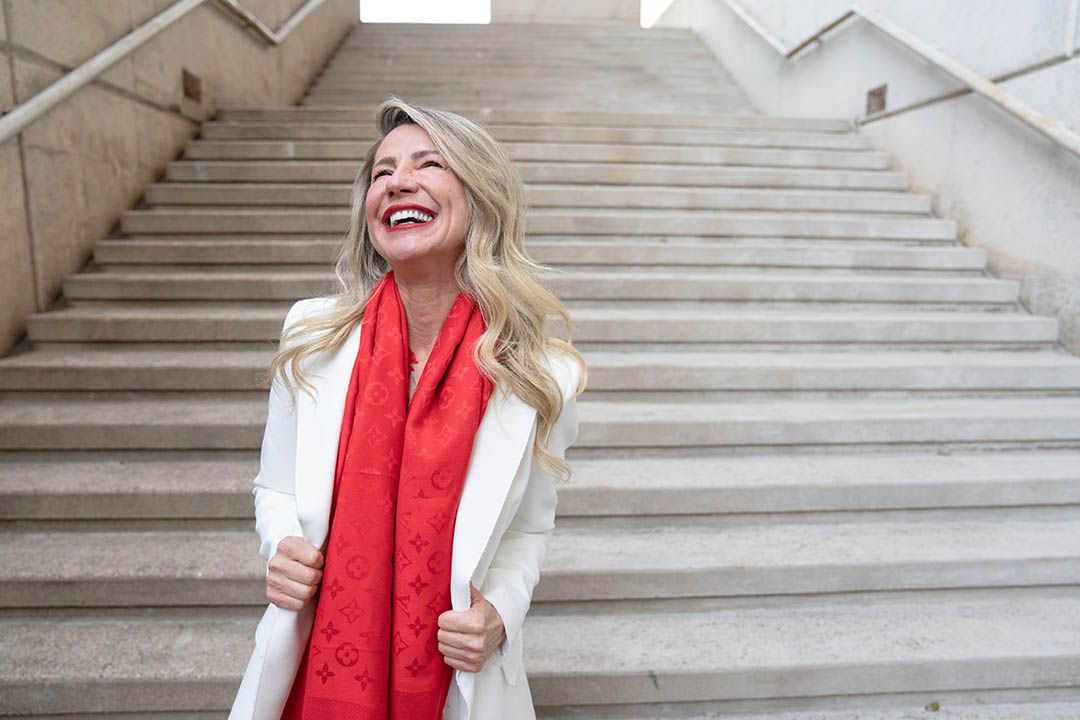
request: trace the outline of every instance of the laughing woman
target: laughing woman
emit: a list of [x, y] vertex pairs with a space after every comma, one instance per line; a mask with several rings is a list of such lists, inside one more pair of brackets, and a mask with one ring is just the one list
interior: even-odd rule
[[587, 372], [581, 355], [568, 343], [548, 334], [548, 315], [560, 316], [569, 332], [570, 318], [556, 298], [541, 285], [523, 246], [525, 201], [522, 185], [507, 154], [483, 127], [452, 113], [413, 106], [393, 97], [376, 110], [378, 137], [372, 144], [353, 188], [350, 227], [336, 270], [342, 287], [336, 296], [300, 301], [289, 311], [272, 371], [269, 411], [254, 488], [256, 524], [266, 569], [267, 608], [255, 632], [255, 646], [230, 715], [233, 720], [288, 720], [336, 718], [367, 720], [523, 720], [535, 717], [522, 661], [522, 627], [554, 522], [557, 480], [570, 477], [564, 453], [577, 436], [576, 398], [584, 388]]

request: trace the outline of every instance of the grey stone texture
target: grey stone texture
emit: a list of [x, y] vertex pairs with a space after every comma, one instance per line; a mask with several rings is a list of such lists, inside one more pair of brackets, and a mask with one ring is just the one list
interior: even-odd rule
[[[988, 273], [986, 251], [962, 244], [953, 219], [940, 217], [843, 119], [758, 116], [687, 31], [498, 22], [488, 27], [358, 27], [344, 40], [301, 106], [224, 108], [147, 189], [142, 206], [117, 209], [118, 231], [94, 245], [92, 266], [62, 278], [64, 307], [31, 315], [27, 351], [0, 360], [0, 714], [43, 718], [224, 718], [237, 687], [266, 596], [250, 498], [266, 411], [266, 369], [287, 308], [296, 298], [328, 292], [359, 152], [372, 137], [372, 106], [392, 89], [414, 102], [442, 102], [487, 124], [512, 150], [530, 196], [528, 251], [550, 267], [540, 275], [567, 307], [589, 370], [569, 483], [560, 484], [556, 522], [526, 627], [524, 654], [539, 718], [547, 720], [752, 720], [1078, 720], [1080, 708], [1080, 362], [1060, 346], [1058, 320], [1028, 313], [1019, 283]], [[129, 136], [100, 131], [91, 144], [97, 157], [123, 156]]]

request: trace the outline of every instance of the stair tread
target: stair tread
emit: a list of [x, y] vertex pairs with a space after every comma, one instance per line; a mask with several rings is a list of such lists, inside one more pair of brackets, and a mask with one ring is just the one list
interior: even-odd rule
[[[951, 506], [960, 502], [968, 506], [1049, 502], [1047, 495], [1080, 503], [1080, 452], [1039, 450], [1015, 453], [920, 453], [807, 455], [795, 453], [778, 456], [708, 456], [665, 458], [575, 458], [572, 482], [560, 488], [559, 511], [595, 515], [630, 512], [620, 497], [644, 497], [641, 513], [775, 511], [822, 508], [871, 509]], [[248, 459], [198, 459], [102, 461], [14, 461], [0, 464], [0, 495], [9, 498], [18, 495], [102, 497], [117, 496], [129, 506], [132, 494], [161, 497], [167, 506], [172, 498], [232, 495], [243, 503], [235, 507], [250, 518], [252, 482], [259, 468], [255, 453]]]
[[[607, 308], [573, 308], [570, 317], [595, 320], [645, 319], [666, 322], [695, 319], [790, 322], [794, 323], [844, 321], [907, 321], [912, 322], [959, 321], [1056, 325], [1055, 319], [1021, 312], [982, 312], [966, 310], [921, 310], [917, 311], [875, 310], [808, 310], [795, 308], [778, 310], [733, 310], [701, 308], [656, 309], [611, 307]], [[131, 305], [77, 306], [39, 313], [31, 317], [41, 320], [68, 318], [129, 318], [138, 319], [191, 318], [283, 320], [290, 303], [286, 301], [271, 304], [236, 301], [204, 305], [173, 303], [161, 307]]]
[[[917, 398], [830, 398], [824, 401], [800, 399], [668, 401], [601, 400], [584, 397], [577, 401], [582, 422], [628, 425], [662, 422], [680, 424], [745, 422], [810, 423], [814, 421], [931, 418], [1052, 417], [1067, 418], [1080, 417], [1080, 398], [1065, 397]], [[6, 425], [75, 422], [91, 425], [224, 424], [257, 423], [261, 426], [265, 419], [265, 398], [148, 398], [104, 399], [90, 395], [59, 400], [12, 399], [0, 407], [0, 423]]]
[[[667, 715], [660, 712], [647, 715], [625, 714], [607, 716], [611, 720], [720, 720], [818, 720], [927, 720], [930, 716], [936, 720], [1080, 720], [1080, 702], [1004, 702], [991, 705], [982, 705], [930, 700], [925, 703], [914, 701], [905, 702], [903, 707], [863, 707], [856, 710], [830, 710], [779, 712], [771, 712], [766, 715], [759, 714], [685, 715]], [[927, 709], [931, 702], [937, 703], [934, 710]], [[553, 719], [563, 720], [561, 716], [549, 716]]]
[[[1080, 524], [1074, 520], [1032, 521], [1005, 519], [984, 520], [840, 522], [826, 525], [802, 524], [714, 528], [676, 527], [641, 529], [609, 528], [556, 528], [549, 542], [543, 573], [589, 577], [599, 573], [701, 573], [711, 569], [780, 571], [816, 568], [825, 574], [842, 566], [891, 566], [898, 575], [910, 567], [982, 562], [1032, 563], [1071, 560], [1080, 571]], [[253, 531], [191, 531], [0, 532], [0, 578], [5, 582], [28, 582], [117, 579], [190, 578], [194, 582], [236, 578], [261, 580], [265, 568], [257, 553], [258, 539]], [[176, 553], [178, 542], [183, 544], [184, 553]], [[32, 565], [20, 560], [33, 556]]]
[[[657, 677], [664, 681], [664, 695], [682, 692], [680, 676], [697, 684], [699, 689], [682, 697], [683, 701], [724, 692], [725, 688], [701, 683], [751, 672], [764, 676], [782, 676], [815, 667], [816, 694], [823, 694], [854, 665], [863, 666], [879, 680], [899, 671], [900, 677], [876, 688], [881, 693], [902, 682], [913, 664], [928, 664], [938, 681], [926, 690], [955, 688], [967, 672], [951, 676], [949, 670], [987, 668], [992, 675], [998, 664], [1044, 661], [1025, 673], [1066, 683], [1080, 668], [1080, 598], [1050, 592], [1039, 598], [898, 601], [853, 604], [839, 603], [779, 609], [714, 609], [707, 611], [530, 616], [525, 625], [525, 660], [531, 683], [549, 693], [549, 681], [563, 682], [568, 702], [575, 702], [599, 678], [621, 679], [631, 692], [628, 702], [640, 701]], [[166, 682], [201, 678], [237, 681], [251, 650], [255, 619], [204, 618], [187, 620], [162, 619], [0, 620], [0, 684], [136, 680]], [[98, 662], [101, 648], [126, 647], [125, 653], [111, 653], [108, 665]], [[743, 688], [728, 686], [725, 691], [737, 696]]]
[[[1080, 367], [1080, 357], [1063, 352], [1050, 350], [1017, 352], [1003, 351], [900, 351], [844, 351], [814, 352], [794, 349], [783, 354], [748, 351], [734, 352], [652, 351], [648, 353], [585, 351], [583, 355], [591, 372], [612, 368], [627, 369], [644, 368], [731, 368], [749, 372], [769, 368], [802, 369], [846, 369], [873, 368], [923, 369], [929, 372], [937, 368], [1048, 368], [1071, 371]], [[101, 368], [118, 367], [163, 369], [178, 368], [228, 367], [265, 371], [274, 351], [181, 349], [173, 350], [111, 350], [106, 348], [79, 352], [66, 350], [37, 349], [0, 359], [0, 372], [9, 367], [77, 368]]]
[[[649, 219], [735, 219], [784, 219], [790, 221], [819, 222], [857, 222], [899, 225], [929, 225], [954, 226], [956, 221], [928, 216], [913, 216], [909, 213], [889, 213], [854, 211], [831, 211], [811, 212], [804, 210], [758, 210], [682, 208], [639, 208], [569, 207], [534, 207], [529, 209], [529, 215], [539, 218], [571, 215], [582, 217], [609, 218], [639, 217]], [[124, 211], [123, 216], [150, 218], [204, 216], [211, 217], [238, 216], [290, 216], [303, 215], [336, 217], [349, 214], [346, 206], [330, 208], [309, 207], [213, 206], [194, 207], [162, 205]]]
[[[915, 661], [955, 661], [1045, 657], [1061, 659], [1064, 675], [1080, 666], [1080, 599], [1067, 593], [1059, 598], [1048, 592], [1046, 597], [1019, 601], [1015, 599], [970, 600], [962, 603], [925, 601], [827, 605], [783, 609], [716, 609], [704, 612], [534, 616], [527, 622], [526, 639], [531, 651], [530, 677], [601, 673], [646, 673], [648, 669], [666, 673], [709, 670], [723, 672], [737, 669], [780, 670], [819, 663], [834, 667], [848, 664], [891, 665]], [[625, 636], [626, 627], [636, 628], [632, 639]], [[684, 642], [669, 642], [675, 636]]]
[[[673, 271], [661, 269], [639, 270], [597, 270], [561, 269], [556, 272], [542, 272], [537, 276], [541, 279], [570, 281], [611, 282], [640, 280], [654, 282], [687, 283], [710, 283], [718, 286], [737, 283], [786, 284], [798, 283], [816, 286], [835, 286], [838, 280], [832, 276], [789, 274], [780, 271], [734, 272], [719, 274], [706, 271], [686, 270]], [[331, 280], [335, 276], [331, 270], [303, 269], [270, 269], [223, 271], [209, 275], [203, 271], [184, 270], [164, 271], [113, 270], [81, 274], [68, 278], [69, 282], [75, 280], [83, 283], [102, 282], [172, 282], [217, 283], [233, 281], [316, 280]], [[922, 286], [934, 286], [1007, 287], [1018, 293], [1020, 282], [1010, 279], [974, 276], [947, 277], [876, 274], [863, 276], [853, 275], [843, 277], [843, 284], [877, 286], [887, 284]]]
[[629, 424], [656, 421], [682, 424], [704, 422], [770, 421], [778, 423], [791, 423], [836, 420], [886, 418], [979, 417], [983, 418], [1015, 416], [1037, 417], [1060, 413], [1062, 417], [1080, 416], [1080, 398], [960, 398], [832, 398], [825, 400], [782, 399], [679, 402], [620, 401], [581, 399], [578, 403], [583, 419], [601, 423]]
[[[456, 103], [443, 108], [468, 117], [481, 119], [486, 123], [518, 121], [532, 124], [595, 125], [616, 122], [620, 125], [649, 126], [654, 122], [679, 127], [707, 127], [719, 125], [754, 128], [797, 127], [812, 128], [820, 132], [851, 133], [851, 123], [847, 118], [768, 115], [714, 111], [698, 111], [692, 114], [674, 111], [584, 110], [563, 110], [547, 109], [541, 112], [470, 106]], [[300, 106], [291, 108], [269, 107], [242, 107], [234, 106], [222, 109], [216, 117], [224, 121], [246, 120], [248, 116], [292, 118], [298, 122], [306, 118], [336, 115], [342, 123], [353, 119], [369, 124], [374, 116], [375, 104], [335, 108], [320, 108]]]
[[[632, 186], [647, 178], [650, 184], [664, 184], [669, 190], [681, 187], [767, 187], [790, 188], [804, 187], [858, 189], [870, 188], [908, 190], [904, 175], [889, 169], [827, 168], [781, 166], [728, 166], [720, 165], [668, 166], [635, 162], [612, 163], [600, 161], [563, 160], [558, 162], [533, 159], [517, 159], [519, 171], [526, 183], [549, 180], [571, 183], [618, 183]], [[167, 176], [171, 180], [246, 179], [263, 180], [267, 178], [286, 179], [300, 178], [317, 182], [339, 181], [350, 182], [355, 179], [356, 161], [316, 158], [304, 160], [276, 159], [249, 160], [237, 159], [188, 159], [170, 161]]]

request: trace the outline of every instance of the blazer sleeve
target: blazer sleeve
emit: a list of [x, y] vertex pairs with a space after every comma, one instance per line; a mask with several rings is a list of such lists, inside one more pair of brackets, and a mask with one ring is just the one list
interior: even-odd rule
[[[525, 491], [517, 511], [501, 539], [484, 579], [484, 597], [495, 607], [503, 621], [506, 638], [491, 660], [502, 666], [509, 682], [514, 683], [518, 669], [505, 665], [523, 625], [540, 572], [550, 534], [555, 525], [556, 497], [556, 480], [540, 467], [539, 463], [533, 462]], [[564, 388], [564, 404], [548, 438], [547, 450], [562, 460], [578, 434], [577, 402], [574, 394], [581, 374], [576, 362], [567, 360], [571, 368], [569, 388]]]
[[[266, 562], [265, 575], [269, 574], [269, 561], [275, 553], [280, 540], [288, 536], [302, 536], [295, 499], [295, 468], [297, 425], [295, 406], [280, 379], [274, 376], [269, 393], [267, 419], [261, 446], [259, 470], [253, 481], [253, 487], [256, 531], [260, 539], [260, 554]], [[283, 331], [302, 316], [304, 300], [293, 305], [286, 317]]]

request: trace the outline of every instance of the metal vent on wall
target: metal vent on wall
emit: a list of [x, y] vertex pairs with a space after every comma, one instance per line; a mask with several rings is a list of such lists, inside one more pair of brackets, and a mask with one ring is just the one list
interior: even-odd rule
[[884, 84], [868, 91], [867, 95], [866, 110], [866, 115], [871, 115], [876, 113], [883, 112], [886, 108], [886, 100], [887, 84]]
[[182, 85], [184, 97], [197, 103], [201, 103], [201, 79], [197, 76], [182, 68]]

